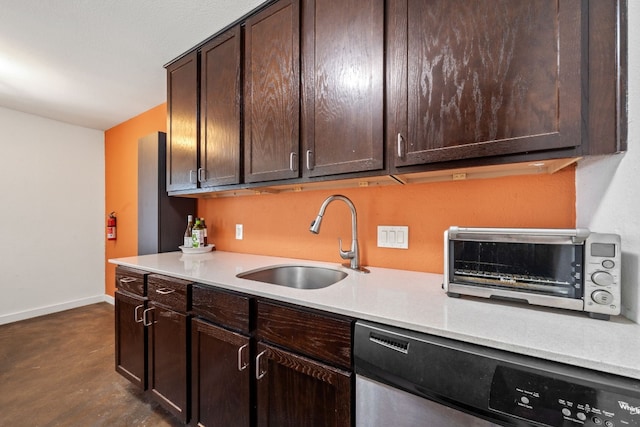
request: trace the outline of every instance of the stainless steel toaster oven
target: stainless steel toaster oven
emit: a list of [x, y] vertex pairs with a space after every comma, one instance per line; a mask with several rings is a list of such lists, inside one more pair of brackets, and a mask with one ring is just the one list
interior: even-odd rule
[[621, 240], [619, 235], [611, 234], [593, 233], [585, 229], [471, 228], [451, 227], [444, 234], [444, 278], [443, 287], [450, 297], [459, 297], [464, 295], [520, 301], [535, 305], [554, 307], [587, 312], [591, 317], [605, 319], [620, 313], [621, 301]]

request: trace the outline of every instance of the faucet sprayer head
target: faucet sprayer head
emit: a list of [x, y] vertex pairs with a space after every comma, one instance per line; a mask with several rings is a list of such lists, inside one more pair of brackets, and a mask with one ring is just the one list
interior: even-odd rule
[[322, 215], [318, 215], [315, 220], [313, 220], [310, 226], [309, 231], [315, 234], [318, 234], [319, 232], [322, 219]]

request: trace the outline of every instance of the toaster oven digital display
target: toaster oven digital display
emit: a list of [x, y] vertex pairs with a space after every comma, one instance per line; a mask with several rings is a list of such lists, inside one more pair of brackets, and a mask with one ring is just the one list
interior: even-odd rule
[[607, 257], [611, 258], [615, 257], [615, 244], [596, 243], [592, 243], [590, 246], [592, 256]]

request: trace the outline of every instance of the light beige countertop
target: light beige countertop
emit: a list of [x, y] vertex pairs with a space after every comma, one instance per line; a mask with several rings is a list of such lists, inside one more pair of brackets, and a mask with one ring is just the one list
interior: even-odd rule
[[[320, 262], [217, 251], [204, 254], [184, 254], [177, 252], [113, 259], [111, 263], [131, 267], [237, 291], [345, 315], [531, 356], [640, 379], [640, 325], [620, 316], [614, 316], [608, 321], [592, 319], [583, 313], [467, 297], [449, 298], [441, 288], [443, 275], [372, 267], [369, 274], [354, 272], [335, 263]], [[348, 273], [346, 278], [326, 288], [313, 290], [297, 289], [237, 278], [236, 274], [267, 266], [292, 264], [338, 268]]]

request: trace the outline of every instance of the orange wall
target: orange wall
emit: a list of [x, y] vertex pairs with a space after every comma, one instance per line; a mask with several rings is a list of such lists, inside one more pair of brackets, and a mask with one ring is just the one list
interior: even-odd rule
[[[197, 214], [205, 218], [209, 231], [209, 239], [220, 250], [337, 262], [342, 262], [338, 254], [338, 237], [342, 238], [344, 248], [348, 250], [351, 239], [350, 211], [342, 201], [334, 201], [327, 207], [319, 235], [313, 235], [308, 230], [324, 199], [331, 194], [344, 194], [352, 200], [357, 210], [361, 260], [364, 265], [441, 273], [443, 269], [443, 231], [452, 225], [464, 226], [525, 227], [575, 227], [575, 203], [574, 166], [551, 175], [523, 176], [477, 180], [362, 188], [234, 197], [200, 200]], [[377, 248], [377, 225], [409, 225], [409, 250]], [[244, 240], [235, 240], [235, 223], [244, 226]]]
[[110, 212], [115, 211], [117, 218], [117, 237], [115, 241], [106, 240], [106, 256], [105, 263], [106, 273], [105, 294], [114, 295], [115, 283], [115, 266], [107, 262], [107, 259], [137, 255], [137, 175], [138, 139], [154, 132], [166, 131], [166, 104], [162, 104], [110, 129], [105, 132], [105, 160], [106, 182], [105, 219]]
[[[338, 192], [351, 198], [357, 208], [361, 256], [364, 265], [433, 272], [442, 272], [443, 231], [451, 225], [468, 226], [539, 227], [575, 227], [575, 167], [569, 167], [552, 175], [520, 176], [478, 180], [347, 189], [206, 199], [199, 200], [197, 216], [204, 217], [209, 229], [209, 239], [220, 250], [336, 262], [342, 262], [338, 254], [338, 237], [342, 237], [345, 250], [350, 243], [350, 214], [345, 204], [337, 201], [328, 206], [319, 236], [311, 234], [308, 229], [322, 202], [328, 196]], [[105, 135], [106, 165], [106, 213], [116, 210], [118, 218], [118, 241], [107, 241], [107, 258], [129, 256], [137, 254], [137, 140], [142, 136], [166, 128], [166, 105], [163, 104], [107, 131]], [[409, 250], [377, 248], [377, 225], [409, 225]], [[114, 295], [114, 265], [106, 264], [106, 294]], [[235, 240], [235, 224], [244, 224], [244, 240]]]

